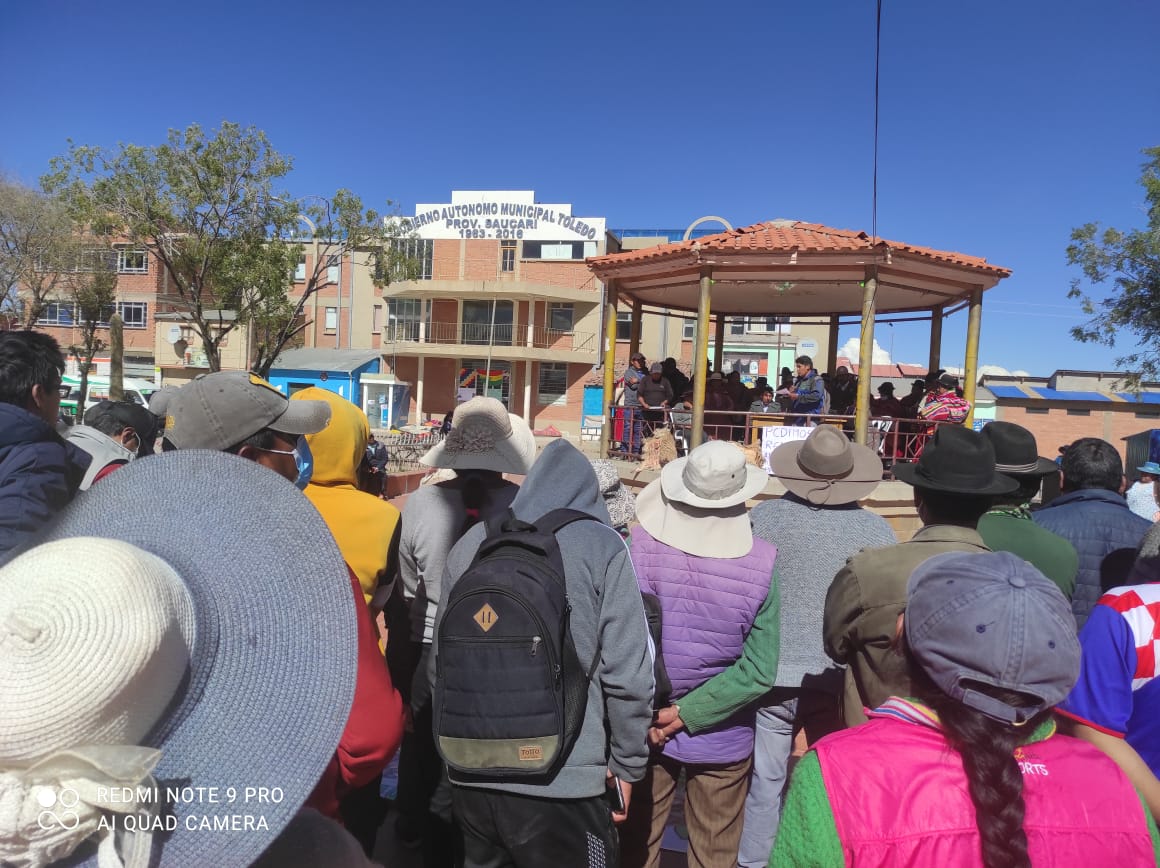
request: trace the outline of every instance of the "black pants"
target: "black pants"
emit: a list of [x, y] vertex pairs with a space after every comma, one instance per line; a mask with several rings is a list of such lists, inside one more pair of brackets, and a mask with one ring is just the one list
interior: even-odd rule
[[464, 868], [616, 868], [619, 864], [619, 844], [609, 807], [603, 796], [580, 799], [548, 799], [452, 785], [454, 815], [463, 833], [465, 856]]

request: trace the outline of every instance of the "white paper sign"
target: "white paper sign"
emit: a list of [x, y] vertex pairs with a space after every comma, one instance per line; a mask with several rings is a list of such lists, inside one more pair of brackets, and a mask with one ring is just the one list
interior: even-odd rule
[[768, 474], [775, 475], [770, 462], [770, 457], [773, 450], [787, 443], [805, 440], [813, 430], [813, 425], [792, 426], [778, 425], [762, 427], [762, 453], [764, 468]]

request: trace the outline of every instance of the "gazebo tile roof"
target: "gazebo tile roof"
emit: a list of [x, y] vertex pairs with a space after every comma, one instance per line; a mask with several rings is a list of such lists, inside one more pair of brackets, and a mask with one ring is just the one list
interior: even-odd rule
[[[774, 220], [689, 240], [590, 258], [587, 262], [598, 267], [652, 262], [695, 252], [705, 253], [760, 252], [781, 253], [804, 252], [823, 253], [868, 250], [872, 247], [870, 236], [864, 232], [840, 229], [803, 221]], [[879, 238], [877, 243], [893, 251], [988, 272], [1000, 277], [1010, 276], [1010, 270], [987, 262], [984, 258]]]

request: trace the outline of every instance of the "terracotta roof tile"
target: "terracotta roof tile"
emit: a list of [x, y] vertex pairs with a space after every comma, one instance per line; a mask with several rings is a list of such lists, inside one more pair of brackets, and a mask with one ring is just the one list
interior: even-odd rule
[[[804, 252], [819, 253], [866, 250], [872, 245], [868, 233], [832, 228], [820, 224], [798, 221], [776, 220], [680, 242], [589, 258], [588, 263], [594, 267], [636, 264], [681, 257], [697, 252], [727, 254], [733, 252], [758, 251], [776, 253]], [[903, 253], [963, 267], [980, 270], [1002, 277], [1010, 276], [1010, 270], [987, 262], [985, 258], [881, 239], [877, 243], [896, 253]]]

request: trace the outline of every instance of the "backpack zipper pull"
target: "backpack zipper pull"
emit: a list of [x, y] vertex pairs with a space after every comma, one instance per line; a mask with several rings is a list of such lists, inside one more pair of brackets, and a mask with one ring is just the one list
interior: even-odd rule
[[532, 639], [531, 656], [534, 657], [538, 654], [538, 648], [542, 640], [541, 636], [534, 636]]

